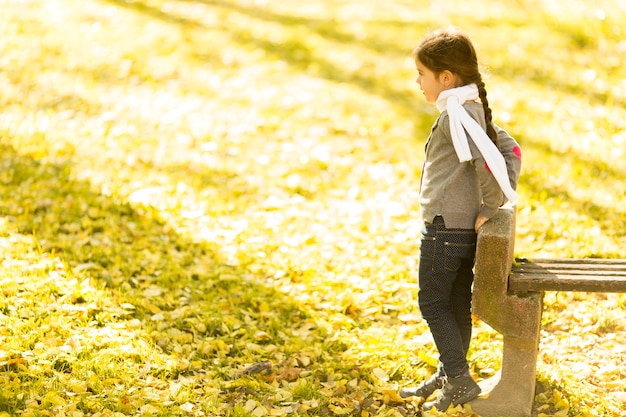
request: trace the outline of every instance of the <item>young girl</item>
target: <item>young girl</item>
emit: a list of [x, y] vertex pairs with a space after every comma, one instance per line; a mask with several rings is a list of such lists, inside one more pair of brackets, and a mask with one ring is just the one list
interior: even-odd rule
[[440, 367], [432, 377], [418, 386], [402, 388], [399, 393], [402, 397], [419, 396], [426, 399], [437, 390], [441, 390], [436, 399], [423, 405], [423, 409], [445, 411], [448, 407], [466, 403], [479, 395], [481, 390], [470, 374], [466, 357], [469, 349], [472, 329], [471, 314], [471, 292], [477, 231], [508, 200], [514, 204], [517, 196], [514, 190], [521, 165], [521, 153], [517, 144], [505, 131], [493, 124], [485, 86], [480, 73], [476, 53], [470, 39], [460, 31], [452, 28], [434, 32], [426, 37], [413, 52], [418, 75], [417, 81], [428, 102], [436, 104], [441, 113], [433, 127], [427, 142], [421, 183], [420, 202], [424, 224], [419, 263], [419, 290], [418, 301], [421, 312], [428, 324], [440, 356]]

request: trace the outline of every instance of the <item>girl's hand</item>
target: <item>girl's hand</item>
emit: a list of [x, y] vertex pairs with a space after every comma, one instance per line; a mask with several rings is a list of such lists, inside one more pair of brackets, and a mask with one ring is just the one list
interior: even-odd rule
[[479, 214], [475, 222], [475, 230], [477, 234], [479, 229], [485, 222], [486, 222], [490, 219], [481, 214]]

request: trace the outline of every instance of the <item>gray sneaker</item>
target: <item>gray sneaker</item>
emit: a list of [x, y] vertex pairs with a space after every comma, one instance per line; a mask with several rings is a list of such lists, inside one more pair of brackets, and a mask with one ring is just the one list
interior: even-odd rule
[[428, 379], [417, 386], [400, 388], [399, 393], [400, 398], [406, 398], [414, 396], [418, 397], [427, 398], [434, 393], [435, 390], [443, 388], [446, 378], [441, 372], [437, 372]]
[[446, 411], [451, 404], [455, 406], [466, 403], [477, 397], [482, 390], [470, 375], [464, 375], [456, 378], [448, 378], [447, 381], [438, 395], [436, 400], [424, 404], [422, 408], [425, 412], [435, 407], [438, 411]]

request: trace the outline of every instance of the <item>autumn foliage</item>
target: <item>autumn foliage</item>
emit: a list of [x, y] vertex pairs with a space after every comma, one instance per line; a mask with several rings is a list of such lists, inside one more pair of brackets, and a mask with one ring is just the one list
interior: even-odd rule
[[[398, 0], [347, 1], [202, 0], [4, 0], [0, 8], [0, 416], [66, 416], [419, 416], [419, 400], [401, 401], [395, 390], [429, 376], [437, 364], [436, 351], [415, 302], [420, 228], [417, 200], [424, 142], [437, 111], [418, 94], [410, 51], [426, 30], [449, 24], [461, 25], [475, 39], [488, 70], [487, 85], [495, 120], [517, 138], [524, 150], [524, 170], [520, 181], [516, 251], [522, 256], [626, 257], [626, 136], [625, 7], [619, 0], [594, 1], [410, 2]], [[536, 401], [538, 416], [625, 416], [626, 297], [622, 294], [547, 294], [546, 298]], [[488, 378], [500, 368], [501, 338], [478, 320], [469, 359], [477, 379]], [[472, 417], [472, 409], [460, 407], [447, 415]]]

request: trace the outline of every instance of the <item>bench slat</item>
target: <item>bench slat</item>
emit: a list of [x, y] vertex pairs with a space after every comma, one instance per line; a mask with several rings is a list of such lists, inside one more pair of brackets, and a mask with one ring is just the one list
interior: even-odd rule
[[517, 258], [515, 268], [548, 268], [552, 267], [561, 268], [601, 269], [618, 270], [626, 271], [626, 260], [622, 259], [536, 259], [530, 260]]
[[513, 269], [517, 273], [535, 274], [548, 273], [565, 273], [569, 275], [593, 275], [616, 276], [621, 276], [626, 275], [626, 270], [614, 269], [584, 268], [580, 268], [547, 266], [545, 267], [517, 267]]
[[626, 260], [612, 259], [540, 259], [531, 261], [518, 259], [516, 265], [513, 266], [509, 279], [509, 290], [517, 292], [528, 291], [573, 291], [596, 292], [626, 292]]
[[601, 265], [603, 264], [614, 265], [626, 265], [626, 259], [617, 259], [595, 258], [550, 258], [544, 259], [542, 258], [529, 260], [525, 258], [516, 258], [516, 262], [523, 264], [527, 263], [530, 264], [593, 264]]

